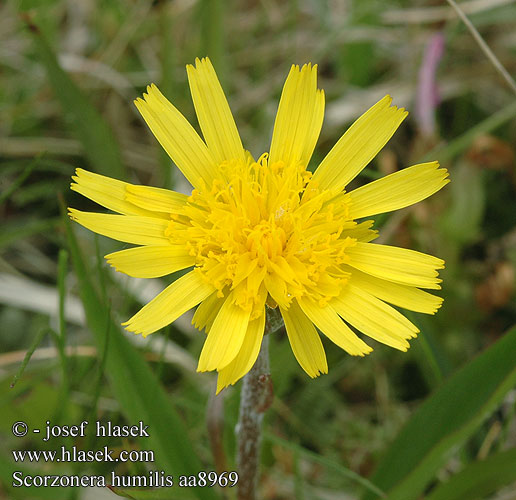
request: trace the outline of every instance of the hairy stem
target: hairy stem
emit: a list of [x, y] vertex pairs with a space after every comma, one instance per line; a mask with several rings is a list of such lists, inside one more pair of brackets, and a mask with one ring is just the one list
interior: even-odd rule
[[[239, 417], [237, 428], [237, 464], [239, 476], [238, 489], [238, 500], [254, 500], [256, 491], [260, 458], [261, 432], [261, 424], [264, 413], [271, 404], [273, 396], [272, 384], [270, 376], [268, 351], [269, 335], [264, 335], [261, 349], [255, 364], [244, 378], [241, 393]], [[268, 317], [266, 329], [266, 333], [272, 329]]]

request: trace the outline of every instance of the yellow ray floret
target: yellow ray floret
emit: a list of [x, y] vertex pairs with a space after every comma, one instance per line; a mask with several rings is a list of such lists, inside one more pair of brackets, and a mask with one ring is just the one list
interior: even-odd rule
[[270, 163], [281, 161], [287, 163], [299, 163], [306, 167], [311, 157], [321, 130], [324, 114], [324, 91], [317, 89], [317, 66], [312, 66], [308, 64], [299, 69], [299, 66], [293, 65], [285, 83], [281, 97], [274, 127], [270, 151]]
[[414, 311], [429, 314], [435, 314], [442, 304], [443, 298], [436, 296], [412, 286], [397, 284], [393, 282], [375, 277], [354, 269], [349, 282], [359, 288], [384, 301], [403, 308]]
[[159, 214], [163, 213], [169, 216], [171, 214], [180, 213], [187, 201], [186, 195], [165, 189], [135, 185], [126, 185], [125, 199], [129, 202], [143, 209], [150, 211], [154, 213], [158, 212]]
[[187, 250], [183, 247], [168, 245], [161, 246], [145, 246], [132, 248], [112, 253], [105, 256], [107, 262], [118, 271], [137, 278], [154, 278], [164, 276], [191, 266], [195, 265], [195, 258], [189, 254]]
[[360, 339], [339, 317], [337, 313], [330, 304], [323, 307], [320, 306], [309, 299], [301, 298], [298, 301], [302, 311], [331, 341], [352, 355], [364, 356], [373, 350], [373, 349]]
[[253, 321], [249, 322], [247, 330], [241, 347], [235, 358], [225, 367], [218, 371], [217, 388], [217, 394], [224, 388], [235, 383], [251, 369], [255, 362], [258, 356], [263, 338], [265, 323], [265, 311], [261, 316]]
[[352, 285], [348, 284], [339, 297], [332, 300], [331, 304], [339, 315], [350, 324], [370, 337], [389, 346], [405, 351], [408, 349], [409, 345], [406, 339], [415, 337], [419, 330], [408, 320], [396, 310], [370, 294]]
[[303, 312], [297, 303], [294, 301], [288, 309], [281, 309], [281, 313], [284, 320], [287, 334], [293, 353], [300, 365], [309, 376], [313, 378], [328, 372], [327, 362], [325, 352], [320, 338], [313, 324]]
[[[234, 360], [242, 345], [249, 324], [250, 312], [243, 309], [234, 303], [234, 295], [230, 293], [217, 315], [206, 340], [200, 356], [198, 367], [198, 371], [220, 370], [226, 367], [230, 362]], [[229, 330], [232, 335], [227, 335]]]
[[87, 228], [97, 233], [119, 241], [140, 245], [166, 245], [170, 242], [165, 235], [165, 231], [169, 225], [168, 221], [160, 218], [137, 216], [132, 216], [105, 214], [84, 212], [69, 208], [69, 214], [70, 218]]
[[205, 282], [198, 272], [191, 271], [175, 281], [152, 300], [130, 319], [122, 324], [130, 331], [136, 333], [140, 333], [146, 336], [167, 325], [174, 321], [180, 316], [198, 304], [209, 295], [213, 292], [213, 287]]
[[355, 246], [349, 248], [347, 253], [350, 258], [348, 264], [353, 267], [370, 275], [397, 283], [414, 286], [422, 288], [439, 289], [442, 280], [438, 278], [438, 269], [444, 268], [444, 261], [438, 258], [412, 250], [378, 244], [357, 242]]
[[186, 195], [169, 190], [138, 185], [134, 185], [81, 169], [76, 169], [76, 175], [72, 177], [71, 189], [77, 192], [108, 209], [126, 215], [138, 215], [169, 219], [171, 213], [179, 213], [185, 204], [187, 199]]
[[188, 80], [198, 120], [206, 143], [215, 160], [219, 164], [225, 161], [236, 160], [245, 161], [245, 154], [235, 122], [223, 91], [211, 62], [207, 57], [202, 59], [196, 58], [195, 66], [187, 65]]
[[135, 105], [151, 130], [162, 146], [185, 176], [194, 187], [200, 187], [204, 184], [209, 185], [218, 175], [215, 160], [205, 144], [183, 115], [164, 97], [155, 85], [150, 85], [143, 99], [139, 98], [135, 101]]
[[342, 189], [362, 171], [384, 146], [392, 136], [408, 113], [402, 108], [391, 106], [392, 97], [386, 96], [373, 106], [357, 120], [353, 124], [341, 138], [320, 164], [315, 173], [313, 178], [321, 188], [333, 188]]
[[72, 190], [86, 197], [108, 209], [126, 215], [140, 215], [150, 217], [162, 217], [162, 215], [142, 208], [127, 200], [127, 188], [132, 185], [125, 182], [114, 179], [78, 168], [76, 171], [76, 175], [72, 177], [73, 181], [70, 186]]
[[447, 169], [440, 169], [437, 161], [413, 166], [394, 173], [363, 186], [350, 192], [350, 217], [355, 219], [400, 209], [414, 204], [432, 195], [449, 182], [447, 178], [448, 174]]
[[417, 251], [372, 243], [378, 235], [373, 221], [360, 219], [410, 206], [434, 194], [448, 182], [447, 171], [434, 162], [415, 165], [346, 193], [346, 187], [386, 144], [408, 113], [393, 105], [389, 95], [380, 100], [352, 124], [312, 174], [307, 168], [320, 133], [324, 114], [324, 92], [317, 88], [317, 65], [292, 66], [282, 91], [269, 151], [256, 159], [243, 147], [231, 110], [211, 62], [206, 58], [187, 66], [188, 81], [204, 141], [176, 108], [152, 84], [136, 105], [152, 132], [194, 188], [189, 196], [163, 189], [134, 185], [77, 169], [72, 189], [117, 214], [88, 213], [69, 208], [71, 219], [99, 234], [139, 246], [108, 254], [106, 259], [116, 270], [137, 278], [158, 278], [181, 270], [192, 269], [167, 287], [124, 324], [129, 331], [146, 336], [166, 326], [188, 310], [197, 307], [191, 322], [206, 333], [197, 371], [218, 371], [217, 392], [236, 382], [250, 370], [258, 356], [265, 329], [267, 307], [278, 308], [284, 320], [288, 340], [299, 365], [312, 378], [329, 371], [320, 333], [353, 356], [365, 356], [373, 350], [359, 337], [359, 333], [404, 352], [420, 330], [391, 305], [433, 315], [441, 305], [443, 300], [421, 289], [440, 289], [439, 270], [445, 266], [443, 260]]
[[224, 303], [225, 299], [224, 297], [219, 297], [219, 293], [216, 291], [200, 303], [195, 312], [192, 319], [192, 324], [199, 330], [205, 329], [205, 332], [208, 333], [220, 309]]

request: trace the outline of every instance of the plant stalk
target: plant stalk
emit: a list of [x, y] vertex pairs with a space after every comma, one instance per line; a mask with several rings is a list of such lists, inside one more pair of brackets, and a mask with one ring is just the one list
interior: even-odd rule
[[[269, 408], [272, 402], [273, 392], [270, 374], [268, 349], [269, 341], [269, 335], [264, 335], [259, 355], [253, 367], [244, 377], [241, 393], [239, 416], [237, 427], [237, 464], [239, 477], [238, 484], [238, 500], [255, 500], [260, 460], [261, 434], [261, 425], [265, 411]], [[266, 334], [270, 329], [269, 318], [266, 327]]]

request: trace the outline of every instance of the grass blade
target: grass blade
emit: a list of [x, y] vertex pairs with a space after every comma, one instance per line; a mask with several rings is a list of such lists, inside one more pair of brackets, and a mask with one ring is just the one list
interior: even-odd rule
[[[185, 427], [153, 373], [140, 355], [123, 335], [119, 327], [108, 316], [106, 305], [100, 301], [92, 285], [70, 222], [65, 220], [70, 252], [80, 286], [80, 293], [84, 306], [88, 325], [93, 334], [97, 349], [101, 352], [105, 342], [106, 325], [110, 330], [109, 347], [106, 354], [105, 365], [106, 374], [123, 412], [129, 422], [143, 421], [149, 428], [150, 437], [146, 439], [145, 448], [154, 450], [157, 461], [168, 474], [196, 474], [203, 469], [199, 459], [194, 452]], [[198, 498], [210, 499], [217, 498], [213, 490], [205, 488], [196, 488], [195, 493]], [[109, 324], [105, 325], [108, 317]]]
[[[389, 498], [400, 500], [412, 500], [419, 497], [428, 483], [446, 460], [452, 450], [464, 442], [500, 403], [505, 395], [516, 383], [516, 364], [514, 360], [516, 349], [516, 326], [503, 337], [458, 371], [442, 386], [422, 404], [402, 430], [387, 452], [371, 480], [375, 484], [387, 492]], [[369, 493], [364, 498], [369, 499], [376, 498]]]
[[376, 497], [385, 498], [384, 492], [372, 482], [338, 463], [325, 457], [306, 449], [295, 443], [290, 442], [270, 433], [265, 433], [264, 436], [266, 440], [296, 452], [300, 456], [305, 456], [307, 459], [337, 471], [340, 475], [358, 483], [371, 492]]
[[42, 341], [46, 334], [50, 332], [48, 328], [43, 328], [37, 335], [33, 341], [30, 347], [27, 351], [24, 359], [21, 364], [10, 385], [10, 388], [14, 388], [15, 385], [23, 373], [31, 358], [34, 352]]
[[515, 481], [516, 481], [516, 449], [513, 449], [495, 454], [482, 461], [478, 461], [470, 464], [460, 472], [454, 476], [445, 483], [438, 486], [425, 498], [428, 500], [460, 500], [464, 499], [473, 500], [484, 498], [491, 495], [501, 488]]
[[421, 162], [437, 160], [442, 163], [446, 163], [451, 161], [457, 156], [461, 154], [468, 148], [475, 138], [481, 135], [490, 133], [511, 120], [516, 116], [516, 99], [513, 103], [501, 109], [481, 122], [474, 126], [458, 137], [452, 140], [446, 146], [439, 146], [433, 149], [421, 159]]
[[60, 223], [60, 218], [39, 219], [34, 217], [28, 218], [24, 218], [20, 217], [12, 222], [3, 222], [0, 231], [0, 249], [1, 249], [19, 240], [25, 239], [37, 234], [44, 233], [47, 235], [53, 233]]
[[71, 129], [82, 143], [88, 161], [94, 170], [100, 173], [118, 178], [125, 178], [125, 172], [118, 144], [110, 127], [93, 105], [67, 74], [60, 66], [52, 49], [39, 29], [28, 17], [23, 16], [34, 39], [34, 48], [39, 59], [45, 68], [50, 82], [67, 118]]
[[9, 198], [23, 183], [30, 175], [33, 171], [40, 163], [41, 155], [38, 155], [26, 166], [22, 172], [8, 188], [3, 191], [0, 195], [0, 205], [6, 202]]
[[[43, 467], [39, 468], [31, 467], [27, 467], [18, 463], [14, 464], [11, 455], [8, 459], [5, 455], [0, 455], [0, 485], [3, 491], [8, 492], [9, 496], [4, 497], [13, 500], [24, 500], [29, 499], [34, 500], [38, 499], [45, 500], [70, 500], [70, 494], [69, 488], [49, 488], [32, 486], [26, 487], [12, 486], [14, 480], [13, 475], [15, 471], [20, 471], [23, 477], [27, 475], [34, 476], [43, 476], [49, 472]], [[16, 480], [17, 485], [20, 480]]]

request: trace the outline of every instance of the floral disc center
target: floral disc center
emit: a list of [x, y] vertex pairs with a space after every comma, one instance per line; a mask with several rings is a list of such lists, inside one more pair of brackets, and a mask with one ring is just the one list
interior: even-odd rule
[[278, 162], [268, 165], [268, 155], [264, 154], [256, 161], [249, 158], [248, 162], [225, 162], [220, 167], [225, 179], [215, 180], [211, 186], [194, 190], [181, 214], [173, 215], [166, 234], [174, 245], [184, 245], [195, 258], [197, 268], [208, 282], [215, 286], [221, 298], [234, 290], [235, 303], [247, 310], [251, 310], [251, 318], [257, 317], [262, 313], [265, 300], [270, 305], [288, 308], [293, 298], [309, 296], [322, 304], [339, 295], [349, 276], [342, 266], [349, 260], [345, 249], [356, 244], [356, 224], [348, 215], [349, 196], [326, 190], [319, 191], [309, 172], [301, 165]]

